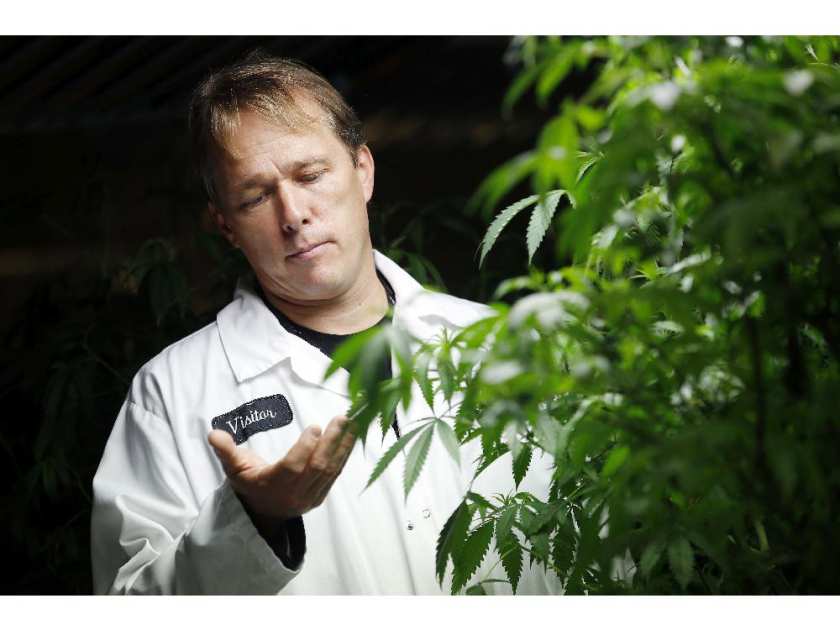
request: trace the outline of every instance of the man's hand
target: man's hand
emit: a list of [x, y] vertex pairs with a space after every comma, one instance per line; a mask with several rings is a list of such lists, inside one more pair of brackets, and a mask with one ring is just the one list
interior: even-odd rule
[[355, 442], [355, 436], [349, 429], [349, 420], [342, 415], [332, 419], [323, 432], [315, 425], [308, 427], [283, 458], [270, 465], [248, 448], [238, 448], [229, 433], [219, 430], [211, 431], [207, 439], [215, 451], [234, 489], [251, 512], [264, 519], [289, 519], [303, 514], [322, 503], [336, 478], [343, 468]]

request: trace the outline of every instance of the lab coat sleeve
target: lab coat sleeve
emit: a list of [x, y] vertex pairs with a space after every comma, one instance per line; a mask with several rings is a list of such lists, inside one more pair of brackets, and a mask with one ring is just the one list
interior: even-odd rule
[[91, 533], [94, 591], [99, 594], [276, 594], [299, 573], [302, 565], [293, 570], [285, 567], [256, 529], [227, 480], [202, 500], [196, 497], [187, 475], [168, 421], [129, 400], [120, 411], [93, 482], [94, 498]]

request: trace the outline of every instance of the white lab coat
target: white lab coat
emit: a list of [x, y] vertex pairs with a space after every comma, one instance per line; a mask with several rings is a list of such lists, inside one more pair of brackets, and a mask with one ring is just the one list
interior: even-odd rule
[[[219, 312], [216, 321], [165, 349], [139, 370], [118, 415], [93, 482], [92, 553], [95, 593], [328, 594], [448, 594], [449, 576], [441, 589], [435, 578], [435, 544], [441, 528], [465, 494], [474, 470], [477, 440], [463, 450], [460, 469], [435, 435], [424, 469], [406, 501], [403, 491], [404, 454], [400, 454], [379, 479], [362, 492], [375, 464], [397, 438], [391, 430], [383, 438], [375, 422], [363, 448], [358, 441], [323, 504], [304, 515], [307, 552], [297, 570], [286, 568], [258, 533], [232, 489], [207, 440], [211, 419], [255, 399], [282, 393], [293, 412], [291, 424], [252, 435], [244, 444], [270, 462], [282, 458], [308, 424], [325, 424], [348, 410], [347, 371], [341, 370], [322, 383], [329, 361], [320, 351], [285, 330], [248, 284], [240, 282], [232, 302]], [[392, 285], [397, 299], [393, 322], [419, 339], [430, 339], [444, 327], [458, 329], [489, 313], [486, 306], [426, 290], [392, 261], [375, 251], [375, 264]], [[476, 492], [512, 491], [509, 454], [481, 473], [473, 488]], [[529, 594], [560, 593], [559, 581], [526, 561], [518, 592]], [[551, 473], [547, 459], [536, 459], [520, 487], [546, 498]], [[408, 413], [399, 408], [396, 416], [402, 434], [412, 429], [412, 422], [431, 414], [418, 390]], [[505, 578], [493, 547], [476, 576]], [[490, 583], [488, 593], [511, 593], [508, 584]]]

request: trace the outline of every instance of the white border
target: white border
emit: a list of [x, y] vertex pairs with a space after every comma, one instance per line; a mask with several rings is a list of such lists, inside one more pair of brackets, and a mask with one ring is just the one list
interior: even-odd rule
[[279, 34], [318, 35], [355, 34], [481, 34], [486, 35], [527, 34], [840, 34], [839, 3], [822, 0], [798, 0], [792, 3], [775, 0], [519, 0], [503, 2], [488, 0], [270, 0], [34, 0], [8, 1], [0, 27], [0, 34], [211, 34], [264, 35]]
[[151, 628], [223, 628], [229, 630], [249, 628], [289, 628], [295, 630], [318, 630], [322, 628], [378, 630], [480, 630], [493, 628], [536, 630], [544, 628], [594, 628], [707, 630], [711, 627], [738, 627], [785, 628], [830, 624], [840, 610], [840, 597], [662, 597], [287, 597], [166, 597], [144, 598], [90, 597], [0, 597], [5, 627], [59, 627], [63, 630], [93, 630], [97, 629], [144, 630]]

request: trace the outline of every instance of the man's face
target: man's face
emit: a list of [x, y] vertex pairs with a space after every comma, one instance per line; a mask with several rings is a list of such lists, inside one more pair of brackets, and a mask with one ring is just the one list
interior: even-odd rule
[[241, 112], [239, 126], [228, 144], [230, 155], [217, 160], [215, 182], [223, 208], [209, 207], [222, 232], [231, 243], [242, 250], [265, 291], [286, 301], [303, 305], [333, 300], [351, 290], [365, 264], [371, 264], [371, 246], [366, 205], [372, 194], [374, 175], [373, 159], [367, 147], [360, 148], [354, 167], [349, 151], [323, 120], [323, 113], [317, 106], [305, 100], [301, 105], [307, 113], [320, 119], [310, 127], [292, 131], [249, 111]]

